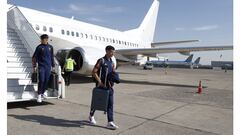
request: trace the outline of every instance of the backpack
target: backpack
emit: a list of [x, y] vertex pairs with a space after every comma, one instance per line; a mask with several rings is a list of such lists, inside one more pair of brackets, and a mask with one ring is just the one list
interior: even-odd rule
[[[102, 56], [101, 61], [101, 66], [97, 73], [100, 78], [101, 78], [102, 72], [102, 68], [103, 68], [105, 64], [105, 60]], [[93, 80], [96, 84], [96, 87], [98, 82], [93, 75], [92, 76]], [[105, 75], [105, 82], [108, 82], [106, 80], [109, 78], [107, 77], [109, 76]], [[110, 59], [111, 61], [113, 60], [111, 59]]]

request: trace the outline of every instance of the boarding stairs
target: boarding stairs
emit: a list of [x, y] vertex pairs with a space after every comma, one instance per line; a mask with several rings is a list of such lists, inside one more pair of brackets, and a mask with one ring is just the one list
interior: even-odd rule
[[[37, 96], [37, 87], [38, 87], [36, 83], [32, 83], [31, 79], [31, 75], [33, 70], [32, 64], [32, 60], [31, 58], [37, 45], [39, 44], [39, 37], [38, 35], [24, 16], [21, 12], [16, 6], [11, 6], [13, 7], [9, 8], [8, 14], [7, 37], [7, 98], [8, 102], [13, 102], [31, 100], [36, 100]], [[56, 72], [58, 75], [58, 90], [52, 90], [48, 89], [46, 92], [47, 98], [65, 98], [65, 86], [63, 77], [61, 75], [61, 68], [55, 58]]]

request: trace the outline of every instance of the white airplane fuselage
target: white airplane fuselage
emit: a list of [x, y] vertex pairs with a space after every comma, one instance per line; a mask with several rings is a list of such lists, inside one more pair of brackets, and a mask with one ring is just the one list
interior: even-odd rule
[[[53, 45], [55, 54], [60, 50], [69, 50], [70, 53], [67, 55], [72, 55], [71, 52], [74, 53], [80, 52], [75, 55], [81, 55], [81, 60], [76, 59], [76, 61], [82, 63], [79, 63], [79, 68], [75, 70], [82, 74], [89, 75], [91, 71], [97, 60], [105, 55], [105, 47], [108, 45], [113, 45], [116, 49], [145, 48], [151, 48], [151, 42], [147, 42], [141, 41], [141, 38], [136, 35], [131, 34], [124, 32], [86, 23], [80, 21], [59, 16], [39, 11], [22, 7], [18, 7], [35, 30], [39, 35], [44, 34], [48, 34], [50, 38], [49, 39], [49, 44]], [[116, 60], [113, 56], [113, 62], [117, 65]]]

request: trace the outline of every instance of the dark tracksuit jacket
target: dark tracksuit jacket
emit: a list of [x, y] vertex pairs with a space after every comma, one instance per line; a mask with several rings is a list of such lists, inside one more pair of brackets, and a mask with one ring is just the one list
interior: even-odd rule
[[42, 44], [41, 44], [37, 46], [32, 58], [33, 65], [34, 69], [36, 67], [36, 63], [38, 63], [39, 78], [38, 89], [38, 94], [43, 94], [45, 91], [47, 87], [48, 82], [50, 77], [51, 71], [51, 67], [54, 67], [54, 60], [53, 47], [51, 45], [47, 44], [48, 45]]

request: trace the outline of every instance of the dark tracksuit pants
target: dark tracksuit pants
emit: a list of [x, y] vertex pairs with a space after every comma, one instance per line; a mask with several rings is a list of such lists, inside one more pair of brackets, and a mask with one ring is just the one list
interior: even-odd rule
[[44, 66], [43, 68], [43, 66], [39, 66], [38, 71], [39, 69], [39, 76], [38, 91], [39, 96], [40, 94], [44, 94], [44, 93], [47, 88], [48, 82], [50, 78], [51, 72], [51, 67]]
[[68, 85], [69, 87], [71, 79], [71, 75], [72, 71], [65, 71], [65, 79], [66, 85]]
[[[113, 103], [114, 99], [113, 94], [114, 94], [114, 90], [111, 88], [109, 92], [109, 99], [108, 103], [107, 114], [108, 122], [110, 122], [114, 121], [113, 118]], [[95, 112], [95, 110], [91, 110], [90, 112], [90, 116], [93, 116]]]

